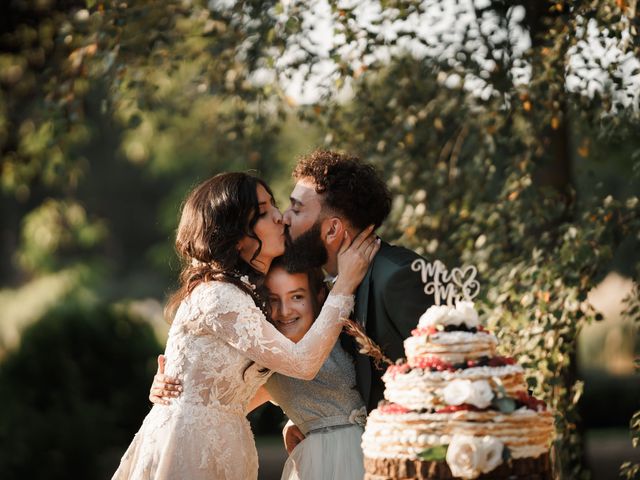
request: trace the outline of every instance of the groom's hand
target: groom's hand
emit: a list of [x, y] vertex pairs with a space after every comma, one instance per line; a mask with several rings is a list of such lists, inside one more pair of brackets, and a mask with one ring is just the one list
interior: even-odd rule
[[181, 383], [178, 379], [164, 375], [165, 361], [164, 355], [158, 355], [158, 367], [150, 392], [149, 399], [153, 404], [170, 405], [170, 398], [179, 396], [182, 391]]
[[296, 425], [289, 419], [283, 430], [283, 437], [286, 450], [289, 456], [293, 450], [301, 441], [305, 439], [304, 435]]

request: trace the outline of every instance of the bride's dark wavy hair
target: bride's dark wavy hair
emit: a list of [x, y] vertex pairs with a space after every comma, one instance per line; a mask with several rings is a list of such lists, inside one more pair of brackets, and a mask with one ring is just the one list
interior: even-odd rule
[[[231, 283], [252, 296], [258, 307], [268, 316], [263, 276], [242, 259], [237, 248], [238, 241], [247, 236], [258, 241], [258, 246], [251, 259], [251, 264], [261, 252], [262, 243], [255, 233], [254, 228], [259, 218], [259, 208], [256, 188], [261, 185], [271, 194], [271, 190], [264, 181], [247, 173], [239, 172], [219, 174], [203, 182], [191, 191], [184, 202], [175, 242], [175, 248], [183, 263], [183, 267], [179, 277], [179, 289], [171, 295], [165, 309], [165, 317], [171, 323], [181, 302], [201, 283], [216, 280]], [[255, 291], [240, 278], [246, 275], [250, 283], [256, 285]]]

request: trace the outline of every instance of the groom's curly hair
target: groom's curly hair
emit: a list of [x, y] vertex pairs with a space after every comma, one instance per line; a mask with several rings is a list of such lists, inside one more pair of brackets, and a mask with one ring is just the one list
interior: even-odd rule
[[300, 158], [293, 172], [294, 179], [309, 177], [313, 179], [316, 192], [323, 195], [323, 207], [342, 215], [356, 228], [363, 229], [372, 224], [379, 227], [389, 214], [391, 207], [391, 195], [385, 183], [372, 165], [363, 162], [355, 156], [328, 150], [317, 150]]

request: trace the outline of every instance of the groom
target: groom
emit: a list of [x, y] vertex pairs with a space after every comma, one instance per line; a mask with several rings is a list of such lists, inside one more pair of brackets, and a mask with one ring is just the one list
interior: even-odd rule
[[[290, 271], [304, 271], [321, 265], [330, 276], [337, 276], [337, 254], [346, 229], [352, 237], [372, 223], [378, 228], [390, 213], [391, 197], [385, 184], [371, 165], [362, 162], [356, 157], [335, 152], [318, 150], [300, 159], [292, 173], [296, 183], [290, 197], [290, 206], [284, 214], [284, 222], [288, 229], [288, 242], [284, 261]], [[411, 263], [420, 257], [413, 251], [383, 242], [356, 294], [354, 319], [363, 325], [368, 335], [380, 346], [388, 357], [395, 360], [404, 356], [403, 341], [416, 326], [420, 316], [434, 301], [424, 293], [420, 275], [411, 269]], [[356, 364], [357, 386], [370, 412], [383, 398], [384, 385], [381, 378], [383, 372], [375, 368], [370, 357], [358, 353], [351, 338], [343, 335], [342, 344], [354, 357]], [[284, 433], [288, 452], [303, 438], [295, 426], [288, 426]]]

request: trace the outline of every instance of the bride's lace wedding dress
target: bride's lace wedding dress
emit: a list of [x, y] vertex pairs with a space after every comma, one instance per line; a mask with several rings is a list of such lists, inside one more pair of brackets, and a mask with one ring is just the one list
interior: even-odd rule
[[265, 318], [250, 296], [234, 285], [222, 282], [209, 282], [198, 286], [180, 306], [170, 329], [165, 354], [168, 360], [165, 374], [182, 379], [184, 392], [168, 406], [153, 406], [122, 459], [113, 479], [251, 480], [257, 478], [258, 458], [249, 424], [245, 417], [248, 403], [273, 371], [297, 378], [310, 379], [315, 376], [330, 352], [342, 327], [339, 317], [347, 317], [353, 306], [353, 297], [330, 294], [317, 320], [302, 340], [296, 344], [284, 337]]

